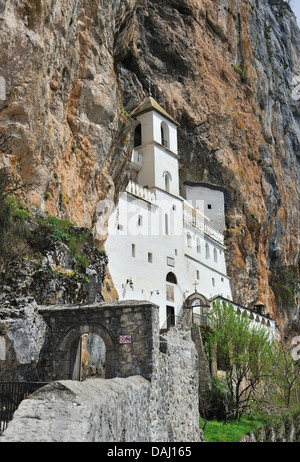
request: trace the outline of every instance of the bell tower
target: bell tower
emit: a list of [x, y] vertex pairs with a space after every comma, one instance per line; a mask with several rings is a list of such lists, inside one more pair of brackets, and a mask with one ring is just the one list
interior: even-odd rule
[[140, 185], [146, 187], [150, 190], [162, 190], [176, 196], [180, 195], [179, 194], [178, 161], [177, 138], [177, 129], [179, 125], [151, 96], [145, 100], [130, 114], [134, 121], [134, 147], [131, 161], [132, 165], [138, 172], [137, 178]]

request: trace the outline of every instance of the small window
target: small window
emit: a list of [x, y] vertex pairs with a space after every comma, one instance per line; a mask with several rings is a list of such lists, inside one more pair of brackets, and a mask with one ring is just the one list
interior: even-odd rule
[[117, 228], [118, 230], [122, 231], [123, 229], [123, 225], [119, 224], [118, 223]]
[[171, 177], [169, 173], [167, 172], [165, 172], [164, 175], [165, 186], [165, 190], [168, 192], [170, 192], [170, 187]]
[[175, 262], [174, 258], [170, 257], [167, 257], [167, 265], [170, 266], [174, 267], [175, 266]]
[[196, 243], [197, 242], [196, 246], [197, 250], [197, 253], [201, 253], [201, 249], [200, 240], [198, 237], [197, 239]]
[[210, 257], [210, 252], [208, 243], [206, 243], [205, 246], [205, 255], [206, 259], [209, 259]]
[[179, 255], [178, 254], [178, 252], [176, 248], [175, 250], [175, 256]]
[[214, 262], [218, 262], [218, 258], [217, 249], [214, 249]]
[[135, 244], [132, 244], [132, 257], [135, 257]]
[[143, 222], [143, 218], [140, 214], [138, 217], [138, 226], [142, 226]]
[[212, 286], [215, 287], [215, 280], [216, 279], [212, 278]]
[[168, 214], [165, 214], [165, 234], [168, 235], [169, 233], [169, 229], [168, 218]]
[[199, 281], [200, 277], [200, 273], [199, 270], [196, 270], [196, 277]]
[[151, 263], [152, 263], [152, 253], [150, 252], [148, 252], [148, 262]]
[[207, 204], [207, 208], [210, 209], [212, 209], [212, 205], [211, 204]]
[[189, 233], [187, 233], [187, 247], [191, 248], [192, 247], [192, 243], [191, 234]]

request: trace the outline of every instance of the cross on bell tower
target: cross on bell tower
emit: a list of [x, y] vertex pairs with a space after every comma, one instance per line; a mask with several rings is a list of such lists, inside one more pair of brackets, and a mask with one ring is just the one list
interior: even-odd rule
[[194, 284], [195, 288], [195, 292], [197, 292], [197, 289], [198, 283], [196, 280]]
[[148, 92], [150, 97], [152, 97], [151, 86], [152, 88], [153, 84], [149, 76], [146, 78], [146, 80], [148, 83], [149, 87]]

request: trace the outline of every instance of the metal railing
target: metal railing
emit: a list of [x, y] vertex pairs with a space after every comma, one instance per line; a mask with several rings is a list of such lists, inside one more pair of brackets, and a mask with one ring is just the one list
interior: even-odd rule
[[209, 225], [204, 217], [198, 210], [193, 208], [190, 204], [184, 203], [183, 217], [183, 221], [198, 229], [201, 232], [209, 236], [213, 239], [222, 244], [224, 244], [224, 236], [218, 231], [213, 228]]
[[12, 418], [14, 413], [18, 407], [22, 400], [26, 399], [32, 393], [47, 384], [44, 382], [0, 382], [0, 436], [6, 428], [9, 422]]

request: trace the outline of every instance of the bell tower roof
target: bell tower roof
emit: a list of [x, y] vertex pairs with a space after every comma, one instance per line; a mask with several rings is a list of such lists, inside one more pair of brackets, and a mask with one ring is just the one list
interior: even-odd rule
[[149, 96], [143, 101], [132, 111], [130, 115], [131, 117], [135, 117], [144, 113], [154, 110], [161, 114], [162, 116], [166, 118], [177, 126], [181, 125], [163, 109], [151, 96]]

